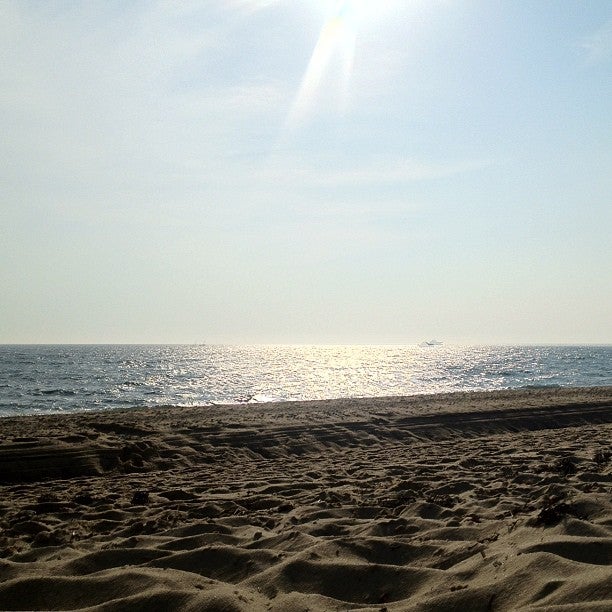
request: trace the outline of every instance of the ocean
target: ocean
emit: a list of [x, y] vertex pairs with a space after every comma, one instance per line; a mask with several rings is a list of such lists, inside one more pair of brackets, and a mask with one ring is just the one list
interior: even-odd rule
[[118, 408], [210, 405], [228, 403], [408, 395], [460, 391], [575, 386], [612, 386], [612, 346], [325, 346], [281, 345], [275, 346], [171, 345], [0, 345], [0, 416], [79, 412]]

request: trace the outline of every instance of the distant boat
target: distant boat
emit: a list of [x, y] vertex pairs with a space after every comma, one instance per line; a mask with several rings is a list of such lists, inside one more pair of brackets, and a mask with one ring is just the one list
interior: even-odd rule
[[439, 346], [443, 345], [443, 342], [433, 339], [429, 341], [422, 342], [420, 346], [427, 347]]

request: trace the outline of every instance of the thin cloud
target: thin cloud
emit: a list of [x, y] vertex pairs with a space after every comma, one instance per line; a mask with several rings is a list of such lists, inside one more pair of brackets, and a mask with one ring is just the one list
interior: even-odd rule
[[[162, 184], [174, 188], [173, 199], [190, 198], [195, 189], [235, 183], [243, 168], [235, 158], [237, 150], [247, 157], [261, 142], [266, 130], [274, 137], [274, 126], [282, 120], [282, 109], [289, 103], [290, 93], [282, 83], [257, 75], [236, 82], [205, 78], [207, 65], [220, 60], [214, 45], [218, 32], [194, 28], [183, 18], [178, 19], [167, 2], [144, 8], [137, 16], [119, 12], [114, 20], [101, 20], [97, 30], [87, 27], [89, 17], [79, 5], [64, 16], [42, 21], [17, 5], [0, 7], [0, 12], [11, 24], [11, 43], [0, 41], [5, 60], [0, 73], [6, 86], [0, 94], [4, 117], [0, 121], [5, 137], [0, 146], [3, 181], [32, 198], [33, 189], [48, 194], [50, 186], [66, 198], [75, 190], [86, 206], [94, 206], [97, 194], [128, 201], [145, 200]], [[127, 194], [128, 190], [141, 190], [142, 196]], [[197, 10], [197, 3], [192, 3], [191, 10]]]
[[583, 42], [581, 46], [586, 54], [587, 61], [590, 63], [597, 63], [609, 60], [612, 56], [612, 19], [610, 19], [600, 28], [585, 40]]
[[342, 187], [371, 186], [390, 184], [405, 184], [420, 181], [437, 180], [472, 172], [491, 166], [494, 162], [484, 159], [442, 162], [425, 162], [414, 159], [408, 159], [385, 161], [359, 165], [349, 168], [333, 168], [317, 167], [294, 160], [288, 163], [279, 159], [272, 159], [268, 168], [263, 174], [284, 182], [301, 183], [313, 186], [327, 187], [332, 186]]
[[490, 165], [489, 161], [480, 160], [438, 163], [428, 163], [410, 159], [384, 164], [376, 164], [372, 166], [331, 173], [324, 177], [325, 182], [337, 184], [365, 185], [384, 184], [397, 184], [440, 179], [446, 178], [474, 171]]
[[283, 1], [281, 0], [229, 0], [227, 3], [230, 8], [241, 10], [248, 13], [252, 13], [269, 8], [270, 7]]

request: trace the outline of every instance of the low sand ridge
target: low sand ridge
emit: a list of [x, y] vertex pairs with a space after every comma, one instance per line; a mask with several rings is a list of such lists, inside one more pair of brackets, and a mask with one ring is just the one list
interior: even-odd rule
[[145, 409], [76, 415], [0, 419], [0, 609], [195, 610], [612, 610], [612, 519], [611, 480], [612, 388], [480, 393], [197, 408]]

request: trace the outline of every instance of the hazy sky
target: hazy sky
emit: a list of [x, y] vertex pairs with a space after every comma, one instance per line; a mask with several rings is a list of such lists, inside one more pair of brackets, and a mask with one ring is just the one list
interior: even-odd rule
[[434, 337], [450, 342], [612, 343], [612, 3], [608, 0], [352, 0], [50, 1], [0, 1], [0, 342], [266, 342], [411, 343]]

